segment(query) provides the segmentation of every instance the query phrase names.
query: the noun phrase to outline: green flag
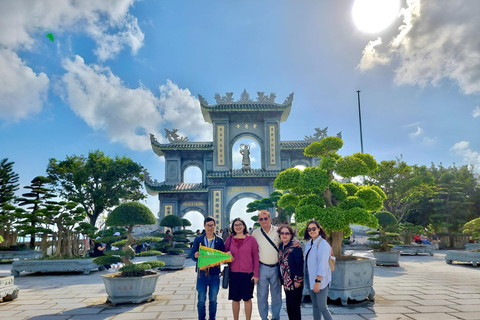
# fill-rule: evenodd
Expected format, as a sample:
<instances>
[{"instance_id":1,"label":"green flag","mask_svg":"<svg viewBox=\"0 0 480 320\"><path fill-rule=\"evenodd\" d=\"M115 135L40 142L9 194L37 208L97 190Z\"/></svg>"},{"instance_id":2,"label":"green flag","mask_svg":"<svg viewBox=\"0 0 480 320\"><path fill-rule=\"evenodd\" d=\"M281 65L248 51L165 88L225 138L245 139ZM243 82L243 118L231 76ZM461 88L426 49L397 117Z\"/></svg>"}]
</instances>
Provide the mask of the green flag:
<instances>
[{"instance_id":1,"label":"green flag","mask_svg":"<svg viewBox=\"0 0 480 320\"><path fill-rule=\"evenodd\" d=\"M198 259L198 267L200 270L204 270L208 268L213 267L225 263L233 261L232 257L230 254L214 249L210 248L200 245L199 250L200 255Z\"/></svg>"}]
</instances>

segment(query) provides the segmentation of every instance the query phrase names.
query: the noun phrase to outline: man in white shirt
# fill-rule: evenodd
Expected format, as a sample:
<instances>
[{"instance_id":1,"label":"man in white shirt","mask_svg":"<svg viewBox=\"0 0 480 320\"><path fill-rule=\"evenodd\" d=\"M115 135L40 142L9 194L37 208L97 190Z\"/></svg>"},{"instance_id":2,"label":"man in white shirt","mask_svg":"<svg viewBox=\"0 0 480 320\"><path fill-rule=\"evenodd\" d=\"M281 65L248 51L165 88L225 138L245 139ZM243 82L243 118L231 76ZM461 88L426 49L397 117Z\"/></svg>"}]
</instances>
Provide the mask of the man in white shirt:
<instances>
[{"instance_id":1,"label":"man in white shirt","mask_svg":"<svg viewBox=\"0 0 480 320\"><path fill-rule=\"evenodd\" d=\"M259 280L257 286L257 301L259 313L262 320L268 320L268 298L269 286L271 293L271 300L272 320L279 320L282 303L282 299L281 286L279 282L279 278L278 247L281 241L277 232L277 227L272 225L270 213L266 210L260 210L258 214L258 221L261 227L256 229L252 232L252 236L256 239L259 249L260 270L259 275Z\"/></svg>"}]
</instances>

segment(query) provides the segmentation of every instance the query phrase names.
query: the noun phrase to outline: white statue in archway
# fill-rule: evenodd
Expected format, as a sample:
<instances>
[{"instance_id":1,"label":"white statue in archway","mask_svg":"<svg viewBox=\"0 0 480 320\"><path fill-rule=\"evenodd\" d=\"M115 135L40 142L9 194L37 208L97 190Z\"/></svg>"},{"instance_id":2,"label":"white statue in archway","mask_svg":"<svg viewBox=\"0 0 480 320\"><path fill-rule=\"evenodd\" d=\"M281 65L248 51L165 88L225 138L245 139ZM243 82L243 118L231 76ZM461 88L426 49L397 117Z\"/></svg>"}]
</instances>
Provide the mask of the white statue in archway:
<instances>
[{"instance_id":1,"label":"white statue in archway","mask_svg":"<svg viewBox=\"0 0 480 320\"><path fill-rule=\"evenodd\" d=\"M246 144L242 144L240 145L240 149L239 151L242 156L242 169L251 169L250 158L250 145Z\"/></svg>"}]
</instances>

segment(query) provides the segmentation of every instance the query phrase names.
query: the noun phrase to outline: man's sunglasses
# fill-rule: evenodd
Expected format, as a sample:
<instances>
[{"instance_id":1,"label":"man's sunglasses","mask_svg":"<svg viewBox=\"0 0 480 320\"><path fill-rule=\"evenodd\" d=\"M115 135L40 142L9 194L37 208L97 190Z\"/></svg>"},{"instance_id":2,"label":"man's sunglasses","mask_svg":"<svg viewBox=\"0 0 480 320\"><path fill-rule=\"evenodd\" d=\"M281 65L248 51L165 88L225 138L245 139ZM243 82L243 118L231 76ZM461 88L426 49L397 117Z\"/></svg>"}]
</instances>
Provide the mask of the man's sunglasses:
<instances>
[{"instance_id":1,"label":"man's sunglasses","mask_svg":"<svg viewBox=\"0 0 480 320\"><path fill-rule=\"evenodd\" d=\"M266 220L264 221L266 221L270 218L268 217L264 218L260 218L257 220L262 221Z\"/></svg>"},{"instance_id":2,"label":"man's sunglasses","mask_svg":"<svg viewBox=\"0 0 480 320\"><path fill-rule=\"evenodd\" d=\"M311 231L315 232L317 229L317 227L311 227L313 228L309 228L305 229L308 231L306 232L311 232Z\"/></svg>"}]
</instances>

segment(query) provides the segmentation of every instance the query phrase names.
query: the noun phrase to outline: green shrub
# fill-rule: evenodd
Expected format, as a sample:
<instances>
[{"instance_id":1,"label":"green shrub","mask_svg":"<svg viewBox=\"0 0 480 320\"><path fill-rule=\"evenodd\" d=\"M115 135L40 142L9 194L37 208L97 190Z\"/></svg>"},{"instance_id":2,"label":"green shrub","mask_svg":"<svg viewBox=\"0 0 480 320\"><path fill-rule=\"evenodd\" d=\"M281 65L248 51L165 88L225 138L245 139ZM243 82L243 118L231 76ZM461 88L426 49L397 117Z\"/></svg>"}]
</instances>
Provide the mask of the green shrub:
<instances>
[{"instance_id":1,"label":"green shrub","mask_svg":"<svg viewBox=\"0 0 480 320\"><path fill-rule=\"evenodd\" d=\"M185 252L181 249L173 248L169 248L171 249L167 249L167 254L170 255L179 255Z\"/></svg>"},{"instance_id":2,"label":"green shrub","mask_svg":"<svg viewBox=\"0 0 480 320\"><path fill-rule=\"evenodd\" d=\"M135 255L138 257L153 256L162 255L162 252L160 251L154 250L151 250L147 251L141 252Z\"/></svg>"}]
</instances>

